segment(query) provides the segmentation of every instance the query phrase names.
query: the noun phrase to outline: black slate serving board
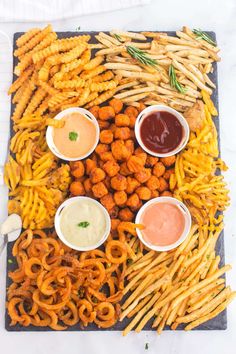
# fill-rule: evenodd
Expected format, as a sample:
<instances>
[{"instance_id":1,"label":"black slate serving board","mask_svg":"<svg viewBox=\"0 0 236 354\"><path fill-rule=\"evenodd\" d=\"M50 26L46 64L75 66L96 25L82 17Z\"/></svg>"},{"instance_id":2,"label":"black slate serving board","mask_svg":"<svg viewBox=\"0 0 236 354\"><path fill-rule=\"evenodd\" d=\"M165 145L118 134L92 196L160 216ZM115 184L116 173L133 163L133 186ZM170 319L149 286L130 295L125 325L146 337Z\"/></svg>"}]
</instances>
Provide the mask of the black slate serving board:
<instances>
[{"instance_id":1,"label":"black slate serving board","mask_svg":"<svg viewBox=\"0 0 236 354\"><path fill-rule=\"evenodd\" d=\"M225 330L227 327L227 314L225 310L216 317L194 329L195 330ZM81 328L79 324L68 328L66 331L122 331L127 326L131 319L125 319L121 322L116 323L113 327L106 329L100 329L94 324L90 324L85 328ZM6 310L5 315L5 327L7 331L27 332L32 331L40 332L47 331L54 331L48 327L36 327L31 325L27 327L24 327L18 324L14 326L10 326L11 321ZM211 80L216 84L216 88L212 95L213 102L219 112L218 95L217 68L217 63L213 63L214 71L210 76ZM221 258L221 266L225 264L224 239L224 231L222 231L217 243L216 250ZM12 251L13 243L9 243L7 248L7 274L16 268L16 263L12 256ZM78 32L58 32L58 38L65 38L78 35ZM220 136L219 115L214 120L218 134L218 142L220 146ZM93 31L91 32L79 32L79 34L87 34L91 35L91 42L95 42L95 36L98 32ZM14 34L13 47L14 51L16 47L16 40L24 33L18 32ZM156 330L151 327L153 320L152 318L145 326L143 330ZM213 39L217 39L214 32L209 31L208 33ZM11 281L7 275L6 280L6 287L10 286ZM14 56L13 64L13 68L17 65L17 60ZM176 330L182 330L186 325L180 325ZM166 31L167 35L175 35L175 32ZM12 127L12 120L10 131L12 137L14 133ZM14 109L13 103L11 106L11 114ZM171 330L167 325L164 330ZM17 78L13 73L13 81ZM14 262L12 263L8 262L10 258Z\"/></svg>"}]
</instances>

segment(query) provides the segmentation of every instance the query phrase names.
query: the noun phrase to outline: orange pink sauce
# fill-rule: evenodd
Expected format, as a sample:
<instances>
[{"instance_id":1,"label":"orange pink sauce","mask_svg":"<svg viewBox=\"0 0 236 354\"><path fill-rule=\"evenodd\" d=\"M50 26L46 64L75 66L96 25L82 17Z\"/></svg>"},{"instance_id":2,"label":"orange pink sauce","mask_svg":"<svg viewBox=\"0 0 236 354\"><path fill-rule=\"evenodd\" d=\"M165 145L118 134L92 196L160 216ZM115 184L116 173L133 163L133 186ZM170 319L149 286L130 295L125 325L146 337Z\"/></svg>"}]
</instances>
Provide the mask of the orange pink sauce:
<instances>
[{"instance_id":1,"label":"orange pink sauce","mask_svg":"<svg viewBox=\"0 0 236 354\"><path fill-rule=\"evenodd\" d=\"M83 115L77 112L75 112L67 115L62 119L66 122L62 128L53 128L53 140L56 147L60 153L66 157L71 158L79 158L88 153L93 147L96 140L96 128L94 124L90 119Z\"/></svg>"},{"instance_id":2,"label":"orange pink sauce","mask_svg":"<svg viewBox=\"0 0 236 354\"><path fill-rule=\"evenodd\" d=\"M181 236L184 230L185 226L185 218L178 206L165 202L162 203L150 204L144 211L141 216L140 222L144 227L141 232L144 240L148 243L153 245L160 246L167 246L172 244L176 242Z\"/></svg>"}]
</instances>

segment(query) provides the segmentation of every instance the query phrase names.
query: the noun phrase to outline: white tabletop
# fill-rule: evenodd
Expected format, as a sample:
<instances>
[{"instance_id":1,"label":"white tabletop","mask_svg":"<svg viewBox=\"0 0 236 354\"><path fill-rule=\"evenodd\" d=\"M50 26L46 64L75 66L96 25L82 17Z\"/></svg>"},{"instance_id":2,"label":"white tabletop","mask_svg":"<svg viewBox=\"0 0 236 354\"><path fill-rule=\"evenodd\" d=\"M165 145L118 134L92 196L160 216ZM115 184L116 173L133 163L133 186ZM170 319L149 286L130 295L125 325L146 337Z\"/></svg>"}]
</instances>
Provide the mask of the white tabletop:
<instances>
[{"instance_id":1,"label":"white tabletop","mask_svg":"<svg viewBox=\"0 0 236 354\"><path fill-rule=\"evenodd\" d=\"M218 43L221 49L222 62L218 64L219 82L219 92L221 135L221 146L222 156L229 166L229 171L225 174L230 187L232 203L225 216L225 231L226 261L232 264L233 270L227 274L227 282L236 290L236 185L235 181L236 171L236 130L235 93L236 71L236 4L235 0L177 0L153 0L150 5L107 13L81 17L68 20L53 22L54 29L60 31L73 30L80 25L83 31L90 30L108 30L114 28L137 30L178 30L182 25L216 31ZM159 337L155 332L144 331L139 334L131 333L126 337L122 337L120 332L38 332L28 332L21 333L7 332L4 328L5 274L6 257L4 254L0 261L0 352L6 354L48 354L52 352L59 354L76 354L80 353L87 354L118 354L122 353L137 354L141 353L188 354L219 354L223 351L228 354L235 354L236 340L236 300L228 307L228 329L224 331L203 331L183 332L164 331ZM17 31L24 31L34 25L30 23L5 23L0 25L0 30L7 32L10 36ZM7 215L6 205L7 193L6 188L0 187L1 204L0 221ZM6 137L0 144L0 150L2 155L2 149L7 140L8 129L6 124L4 133ZM145 351L145 343L149 343L149 349ZM6 98L6 106L4 110L8 110L8 102ZM5 160L2 156L1 162ZM4 89L0 86L0 91Z\"/></svg>"}]
</instances>

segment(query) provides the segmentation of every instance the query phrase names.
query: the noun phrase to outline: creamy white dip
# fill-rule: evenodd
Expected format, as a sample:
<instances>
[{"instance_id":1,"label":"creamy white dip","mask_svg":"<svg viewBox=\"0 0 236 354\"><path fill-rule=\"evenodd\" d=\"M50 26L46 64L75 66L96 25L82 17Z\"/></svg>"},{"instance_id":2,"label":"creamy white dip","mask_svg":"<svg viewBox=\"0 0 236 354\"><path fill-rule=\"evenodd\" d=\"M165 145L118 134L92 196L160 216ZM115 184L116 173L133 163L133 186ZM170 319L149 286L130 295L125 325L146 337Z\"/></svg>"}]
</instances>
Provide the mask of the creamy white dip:
<instances>
[{"instance_id":1,"label":"creamy white dip","mask_svg":"<svg viewBox=\"0 0 236 354\"><path fill-rule=\"evenodd\" d=\"M106 230L106 219L103 211L101 207L96 203L91 200L80 199L64 207L60 214L60 228L65 238L69 243L79 247L87 247L95 245L102 239Z\"/></svg>"}]
</instances>

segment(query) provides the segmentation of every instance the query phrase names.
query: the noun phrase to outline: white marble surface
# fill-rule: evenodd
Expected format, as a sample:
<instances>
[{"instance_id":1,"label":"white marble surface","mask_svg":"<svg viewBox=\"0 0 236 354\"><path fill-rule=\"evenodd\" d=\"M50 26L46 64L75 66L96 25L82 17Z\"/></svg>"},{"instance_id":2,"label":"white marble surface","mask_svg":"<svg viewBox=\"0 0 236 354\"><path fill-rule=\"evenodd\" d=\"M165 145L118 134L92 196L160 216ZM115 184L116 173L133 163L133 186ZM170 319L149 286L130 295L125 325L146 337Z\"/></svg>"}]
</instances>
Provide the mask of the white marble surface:
<instances>
[{"instance_id":1,"label":"white marble surface","mask_svg":"<svg viewBox=\"0 0 236 354\"><path fill-rule=\"evenodd\" d=\"M141 30L173 30L178 29L184 24L193 27L216 31L218 43L222 50L222 61L219 65L219 91L222 155L229 166L229 171L225 174L230 187L232 203L225 216L225 231L226 261L232 264L233 269L227 276L227 282L236 290L236 225L235 221L236 209L236 148L235 93L236 71L236 4L235 0L187 0L154 0L143 8L134 8L115 12L89 16L55 22L53 25L56 30L73 30L80 25L82 30L107 30L114 28ZM69 353L74 354L82 353L87 354L101 353L106 354L111 352L115 354L122 353L136 354L143 353L185 354L189 353L194 354L219 354L223 351L228 354L235 354L236 340L236 300L228 308L228 329L224 331L206 332L201 331L187 332L173 332L165 331L160 337L154 332L143 332L138 335L133 332L123 339L120 332L99 332L81 333L77 332L69 333L42 332L38 333L9 333L5 331L4 326L5 269L5 254L0 261L0 353L16 354L29 354L33 353L42 354L48 354L52 352L59 354ZM0 24L0 29L12 36L13 32L27 30L32 24L17 23L7 24ZM1 187L1 206L0 217L1 221L6 215L6 190ZM0 142L0 150L2 155L2 147L6 142ZM145 342L149 342L149 349L145 350Z\"/></svg>"}]
</instances>

